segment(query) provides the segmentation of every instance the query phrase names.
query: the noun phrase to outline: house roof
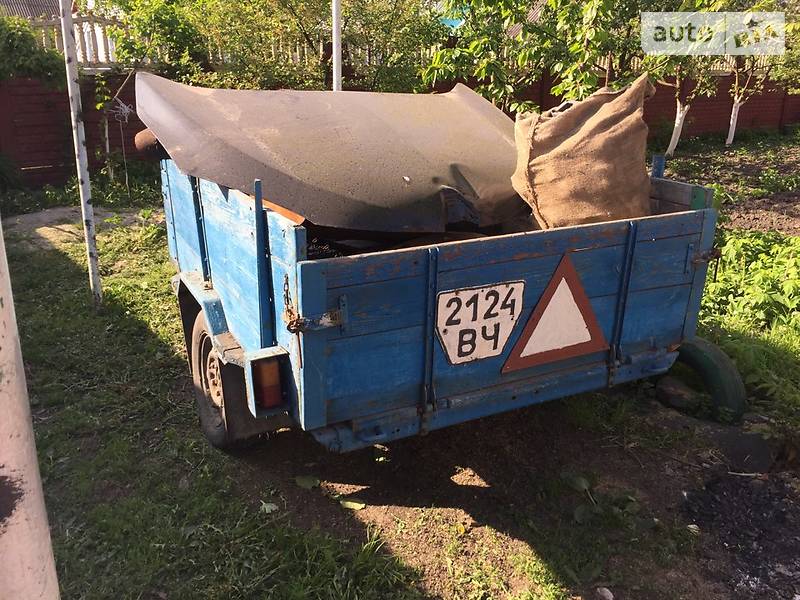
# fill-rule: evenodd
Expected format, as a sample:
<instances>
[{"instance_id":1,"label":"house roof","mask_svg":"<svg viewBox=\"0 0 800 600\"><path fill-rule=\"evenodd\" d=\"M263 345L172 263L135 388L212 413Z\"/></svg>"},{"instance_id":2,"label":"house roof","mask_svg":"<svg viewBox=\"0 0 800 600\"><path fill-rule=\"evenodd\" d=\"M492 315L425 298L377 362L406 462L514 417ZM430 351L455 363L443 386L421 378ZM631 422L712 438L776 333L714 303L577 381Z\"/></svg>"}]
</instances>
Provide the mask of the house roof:
<instances>
[{"instance_id":1,"label":"house roof","mask_svg":"<svg viewBox=\"0 0 800 600\"><path fill-rule=\"evenodd\" d=\"M48 17L60 14L59 0L0 0L0 14L7 16L17 16L29 18L33 18L45 16Z\"/></svg>"}]
</instances>

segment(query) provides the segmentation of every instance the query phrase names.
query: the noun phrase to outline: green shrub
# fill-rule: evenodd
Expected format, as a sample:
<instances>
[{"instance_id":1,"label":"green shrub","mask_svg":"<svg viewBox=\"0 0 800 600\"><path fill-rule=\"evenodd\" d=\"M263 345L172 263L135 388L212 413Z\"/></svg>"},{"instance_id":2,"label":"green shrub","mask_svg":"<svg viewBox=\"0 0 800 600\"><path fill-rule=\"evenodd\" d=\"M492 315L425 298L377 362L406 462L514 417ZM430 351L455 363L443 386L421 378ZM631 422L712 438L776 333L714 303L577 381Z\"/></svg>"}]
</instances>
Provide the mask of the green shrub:
<instances>
[{"instance_id":1,"label":"green shrub","mask_svg":"<svg viewBox=\"0 0 800 600\"><path fill-rule=\"evenodd\" d=\"M734 358L749 388L770 401L775 410L791 419L797 419L796 412L800 405L800 274L800 238L772 232L721 231L719 242L722 254L715 277L713 264L702 305L701 318L702 332L721 345L726 352Z\"/></svg>"},{"instance_id":2,"label":"green shrub","mask_svg":"<svg viewBox=\"0 0 800 600\"><path fill-rule=\"evenodd\" d=\"M35 35L29 23L24 18L0 16L0 81L14 77L27 77L36 78L51 84L62 85L65 78L63 57L57 51L41 49L36 41Z\"/></svg>"}]
</instances>

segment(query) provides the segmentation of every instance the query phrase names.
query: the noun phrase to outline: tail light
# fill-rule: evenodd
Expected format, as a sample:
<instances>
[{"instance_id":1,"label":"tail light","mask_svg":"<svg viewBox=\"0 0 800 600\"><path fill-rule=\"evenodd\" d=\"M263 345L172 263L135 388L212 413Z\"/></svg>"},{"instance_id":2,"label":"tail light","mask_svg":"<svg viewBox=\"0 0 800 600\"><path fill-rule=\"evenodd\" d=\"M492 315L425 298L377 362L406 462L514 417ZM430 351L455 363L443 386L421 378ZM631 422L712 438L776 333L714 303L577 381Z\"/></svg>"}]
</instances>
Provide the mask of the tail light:
<instances>
[{"instance_id":1,"label":"tail light","mask_svg":"<svg viewBox=\"0 0 800 600\"><path fill-rule=\"evenodd\" d=\"M279 361L273 358L256 361L252 364L252 368L255 399L258 406L265 409L274 408L281 405L283 401L280 378L280 372Z\"/></svg>"}]
</instances>

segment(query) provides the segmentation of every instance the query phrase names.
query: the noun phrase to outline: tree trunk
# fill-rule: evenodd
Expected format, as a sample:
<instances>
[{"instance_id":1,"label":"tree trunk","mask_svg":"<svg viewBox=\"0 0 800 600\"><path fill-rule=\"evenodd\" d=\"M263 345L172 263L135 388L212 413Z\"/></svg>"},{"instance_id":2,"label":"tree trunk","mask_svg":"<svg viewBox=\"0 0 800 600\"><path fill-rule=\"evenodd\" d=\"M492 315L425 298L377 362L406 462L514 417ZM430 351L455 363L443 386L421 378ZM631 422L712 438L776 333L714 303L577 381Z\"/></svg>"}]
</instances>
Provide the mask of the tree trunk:
<instances>
[{"instance_id":1,"label":"tree trunk","mask_svg":"<svg viewBox=\"0 0 800 600\"><path fill-rule=\"evenodd\" d=\"M738 98L734 98L733 104L730 116L729 128L728 133L725 144L728 146L732 145L734 138L737 124L739 111L742 104L742 100Z\"/></svg>"},{"instance_id":2,"label":"tree trunk","mask_svg":"<svg viewBox=\"0 0 800 600\"><path fill-rule=\"evenodd\" d=\"M676 114L671 138L667 149L665 153L666 156L671 156L673 155L681 135L685 119L690 107L689 104L684 105L680 99L676 99Z\"/></svg>"}]
</instances>

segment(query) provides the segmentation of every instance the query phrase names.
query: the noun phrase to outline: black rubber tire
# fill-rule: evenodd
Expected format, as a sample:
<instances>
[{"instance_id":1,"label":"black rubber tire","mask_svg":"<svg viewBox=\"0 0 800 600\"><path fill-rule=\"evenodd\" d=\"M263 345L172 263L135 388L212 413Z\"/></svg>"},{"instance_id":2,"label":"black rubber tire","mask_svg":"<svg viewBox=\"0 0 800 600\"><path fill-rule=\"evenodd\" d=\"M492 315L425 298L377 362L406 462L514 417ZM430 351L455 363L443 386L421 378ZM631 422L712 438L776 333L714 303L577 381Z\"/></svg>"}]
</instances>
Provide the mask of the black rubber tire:
<instances>
[{"instance_id":1,"label":"black rubber tire","mask_svg":"<svg viewBox=\"0 0 800 600\"><path fill-rule=\"evenodd\" d=\"M694 370L703 380L710 395L712 404L711 408L713 418L718 421L731 423L739 421L746 409L747 397L745 386L736 366L732 360L716 345L700 337L696 337L691 340L686 341L679 347L679 355L677 360Z\"/></svg>"},{"instance_id":2,"label":"black rubber tire","mask_svg":"<svg viewBox=\"0 0 800 600\"><path fill-rule=\"evenodd\" d=\"M191 344L191 366L195 399L201 429L208 442L213 446L221 449L228 448L232 445L233 441L226 427L224 410L216 405L211 399L210 386L208 376L208 360L218 360L205 324L204 313L200 311L195 320L192 331Z\"/></svg>"}]
</instances>

